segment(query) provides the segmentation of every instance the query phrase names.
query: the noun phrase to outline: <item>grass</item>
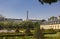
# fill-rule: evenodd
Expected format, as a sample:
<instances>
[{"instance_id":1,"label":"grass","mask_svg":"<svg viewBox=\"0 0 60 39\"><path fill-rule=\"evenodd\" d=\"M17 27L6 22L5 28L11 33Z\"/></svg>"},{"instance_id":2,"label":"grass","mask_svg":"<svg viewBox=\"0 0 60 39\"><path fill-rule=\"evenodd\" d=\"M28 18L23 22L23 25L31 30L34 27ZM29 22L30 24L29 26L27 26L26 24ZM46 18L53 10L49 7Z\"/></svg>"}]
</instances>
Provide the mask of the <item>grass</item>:
<instances>
[{"instance_id":1,"label":"grass","mask_svg":"<svg viewBox=\"0 0 60 39\"><path fill-rule=\"evenodd\" d=\"M57 34L45 34L45 37L60 37L60 32L55 33Z\"/></svg>"},{"instance_id":2,"label":"grass","mask_svg":"<svg viewBox=\"0 0 60 39\"><path fill-rule=\"evenodd\" d=\"M25 36L23 37L19 36L16 36L12 37L0 37L0 39L35 39L31 37L33 36ZM60 37L46 37L48 38L44 38L47 39L60 39Z\"/></svg>"},{"instance_id":3,"label":"grass","mask_svg":"<svg viewBox=\"0 0 60 39\"><path fill-rule=\"evenodd\" d=\"M4 39L2 38L9 39L32 39L32 36L22 36L24 37L19 36L15 36L13 37L0 37L0 39Z\"/></svg>"},{"instance_id":4,"label":"grass","mask_svg":"<svg viewBox=\"0 0 60 39\"><path fill-rule=\"evenodd\" d=\"M0 35L0 39L35 39L31 36L3 36L4 35L16 35L16 33L10 33L11 34L5 33L1 33ZM59 32L55 34L47 34L43 35L45 36L45 39L60 39L60 32ZM21 33L17 33L19 35ZM1 35L2 35L2 36L1 36Z\"/></svg>"},{"instance_id":5,"label":"grass","mask_svg":"<svg viewBox=\"0 0 60 39\"><path fill-rule=\"evenodd\" d=\"M60 37L47 37L49 38L44 38L47 39L60 39Z\"/></svg>"},{"instance_id":6,"label":"grass","mask_svg":"<svg viewBox=\"0 0 60 39\"><path fill-rule=\"evenodd\" d=\"M45 39L60 39L60 32L55 33L57 34L47 34L43 35L45 36Z\"/></svg>"}]
</instances>

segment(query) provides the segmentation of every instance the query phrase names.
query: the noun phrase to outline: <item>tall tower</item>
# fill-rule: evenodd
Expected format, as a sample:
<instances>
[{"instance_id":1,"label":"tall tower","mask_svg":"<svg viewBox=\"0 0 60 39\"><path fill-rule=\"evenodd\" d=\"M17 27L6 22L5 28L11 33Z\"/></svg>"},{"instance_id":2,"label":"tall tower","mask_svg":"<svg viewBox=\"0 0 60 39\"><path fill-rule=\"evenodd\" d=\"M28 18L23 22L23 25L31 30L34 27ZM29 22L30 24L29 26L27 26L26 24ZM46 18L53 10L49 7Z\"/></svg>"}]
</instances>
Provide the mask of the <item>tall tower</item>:
<instances>
[{"instance_id":1,"label":"tall tower","mask_svg":"<svg viewBox=\"0 0 60 39\"><path fill-rule=\"evenodd\" d=\"M28 10L27 12L27 16L26 20L28 20Z\"/></svg>"}]
</instances>

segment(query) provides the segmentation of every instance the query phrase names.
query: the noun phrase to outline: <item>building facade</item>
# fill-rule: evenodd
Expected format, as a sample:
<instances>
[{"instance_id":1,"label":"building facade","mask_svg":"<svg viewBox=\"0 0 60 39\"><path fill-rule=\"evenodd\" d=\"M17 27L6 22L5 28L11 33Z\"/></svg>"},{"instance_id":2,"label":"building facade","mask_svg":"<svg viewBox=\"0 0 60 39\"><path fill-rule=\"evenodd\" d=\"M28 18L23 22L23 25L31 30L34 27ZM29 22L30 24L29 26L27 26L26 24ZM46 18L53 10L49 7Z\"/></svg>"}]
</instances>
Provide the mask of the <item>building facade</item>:
<instances>
[{"instance_id":1,"label":"building facade","mask_svg":"<svg viewBox=\"0 0 60 39\"><path fill-rule=\"evenodd\" d=\"M41 30L42 28L45 29L60 29L60 18L55 20L50 20L43 22L40 26Z\"/></svg>"}]
</instances>

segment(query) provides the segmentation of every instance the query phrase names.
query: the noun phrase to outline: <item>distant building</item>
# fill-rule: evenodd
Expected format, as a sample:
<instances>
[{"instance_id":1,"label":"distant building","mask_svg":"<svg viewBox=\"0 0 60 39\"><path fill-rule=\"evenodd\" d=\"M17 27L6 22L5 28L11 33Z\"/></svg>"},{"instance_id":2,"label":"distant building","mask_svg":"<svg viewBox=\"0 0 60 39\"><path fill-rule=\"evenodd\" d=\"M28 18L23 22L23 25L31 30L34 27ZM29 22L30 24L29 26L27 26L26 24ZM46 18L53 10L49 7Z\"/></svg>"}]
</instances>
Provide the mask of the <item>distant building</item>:
<instances>
[{"instance_id":1,"label":"distant building","mask_svg":"<svg viewBox=\"0 0 60 39\"><path fill-rule=\"evenodd\" d=\"M5 22L3 21L12 22L19 22L24 21L22 19L18 19L10 18L6 18L2 15L0 13L0 22Z\"/></svg>"},{"instance_id":2,"label":"distant building","mask_svg":"<svg viewBox=\"0 0 60 39\"><path fill-rule=\"evenodd\" d=\"M45 29L60 29L60 18L58 19L50 21L52 20L50 20L43 22L40 26L41 30L42 28Z\"/></svg>"},{"instance_id":3,"label":"distant building","mask_svg":"<svg viewBox=\"0 0 60 39\"><path fill-rule=\"evenodd\" d=\"M5 21L14 22L22 22L24 20L20 19L17 19L5 18Z\"/></svg>"},{"instance_id":4,"label":"distant building","mask_svg":"<svg viewBox=\"0 0 60 39\"><path fill-rule=\"evenodd\" d=\"M35 22L39 22L39 24L41 20L31 19L29 19L30 21Z\"/></svg>"},{"instance_id":5,"label":"distant building","mask_svg":"<svg viewBox=\"0 0 60 39\"><path fill-rule=\"evenodd\" d=\"M4 16L0 15L0 22L4 21Z\"/></svg>"}]
</instances>

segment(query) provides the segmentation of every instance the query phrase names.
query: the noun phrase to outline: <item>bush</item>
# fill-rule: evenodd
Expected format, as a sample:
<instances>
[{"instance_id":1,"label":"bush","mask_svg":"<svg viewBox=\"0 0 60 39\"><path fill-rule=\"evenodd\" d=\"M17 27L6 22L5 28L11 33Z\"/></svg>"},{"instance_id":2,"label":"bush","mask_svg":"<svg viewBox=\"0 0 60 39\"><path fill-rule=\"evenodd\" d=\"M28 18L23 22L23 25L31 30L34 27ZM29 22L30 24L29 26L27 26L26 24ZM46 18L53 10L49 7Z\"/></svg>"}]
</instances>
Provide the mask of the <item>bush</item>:
<instances>
[{"instance_id":1,"label":"bush","mask_svg":"<svg viewBox=\"0 0 60 39\"><path fill-rule=\"evenodd\" d=\"M19 33L19 29L16 29L15 32L18 33Z\"/></svg>"},{"instance_id":2,"label":"bush","mask_svg":"<svg viewBox=\"0 0 60 39\"><path fill-rule=\"evenodd\" d=\"M31 29L26 29L25 34L26 36L30 36L33 35L30 30Z\"/></svg>"}]
</instances>

